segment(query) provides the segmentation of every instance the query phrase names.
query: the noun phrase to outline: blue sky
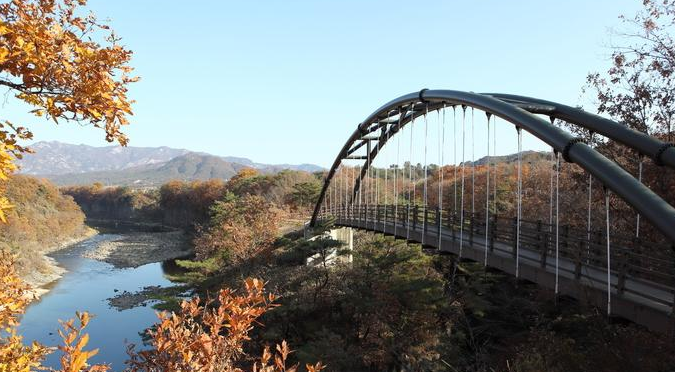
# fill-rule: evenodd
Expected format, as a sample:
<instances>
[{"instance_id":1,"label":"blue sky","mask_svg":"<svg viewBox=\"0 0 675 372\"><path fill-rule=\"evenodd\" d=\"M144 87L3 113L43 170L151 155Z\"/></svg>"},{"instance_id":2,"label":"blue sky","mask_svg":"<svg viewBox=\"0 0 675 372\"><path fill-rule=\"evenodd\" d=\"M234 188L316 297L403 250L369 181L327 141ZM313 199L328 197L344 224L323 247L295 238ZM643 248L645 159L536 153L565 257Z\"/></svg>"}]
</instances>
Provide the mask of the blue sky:
<instances>
[{"instance_id":1,"label":"blue sky","mask_svg":"<svg viewBox=\"0 0 675 372\"><path fill-rule=\"evenodd\" d=\"M428 88L514 93L555 100L570 104L588 103L579 97L587 72L607 69L611 28L620 26L619 14L633 15L642 2L636 0L502 1L256 1L90 0L89 6L100 18L108 18L126 46L135 52L132 64L143 80L131 87L130 96L137 101L131 125L126 129L133 146L172 146L221 155L244 156L263 163L313 163L328 166L355 125L383 103L403 94ZM26 109L10 98L3 104L4 118L30 125L37 140L54 140L100 146L107 144L101 131L68 123L58 125L25 114ZM501 153L515 146L515 136L507 136ZM527 137L525 148L544 148Z\"/></svg>"}]
</instances>

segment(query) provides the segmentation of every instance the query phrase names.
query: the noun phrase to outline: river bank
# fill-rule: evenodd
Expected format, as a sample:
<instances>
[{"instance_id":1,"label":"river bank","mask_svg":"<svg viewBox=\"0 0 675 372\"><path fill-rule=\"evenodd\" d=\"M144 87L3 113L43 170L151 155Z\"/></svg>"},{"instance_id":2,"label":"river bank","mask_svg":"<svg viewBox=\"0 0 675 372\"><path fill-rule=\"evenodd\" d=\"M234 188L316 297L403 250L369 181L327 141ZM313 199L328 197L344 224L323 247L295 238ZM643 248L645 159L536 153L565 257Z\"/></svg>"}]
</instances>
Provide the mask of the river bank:
<instances>
[{"instance_id":1,"label":"river bank","mask_svg":"<svg viewBox=\"0 0 675 372\"><path fill-rule=\"evenodd\" d=\"M47 247L43 247L37 254L42 256L38 258L41 262L36 269L23 272L21 276L23 281L31 288L25 293L28 297L34 300L39 298L50 290L46 287L50 284L61 278L66 271L63 267L59 266L55 259L49 255L67 248L91 238L98 234L97 230L86 225L82 227L79 233L74 236Z\"/></svg>"},{"instance_id":2,"label":"river bank","mask_svg":"<svg viewBox=\"0 0 675 372\"><path fill-rule=\"evenodd\" d=\"M81 253L82 257L112 264L115 268L133 268L156 262L160 262L190 255L192 251L187 234L179 230L161 231L142 225L135 225L131 227L125 225L120 228L112 229L108 226L93 228L89 226L84 226L81 232L75 236L48 247L42 248L33 259L41 260L38 268L22 273L22 278L31 288L26 294L33 300L38 299L49 291L53 284L62 277L68 271L54 259L53 255L78 244L97 235L100 231L116 233L115 237L98 243L94 248Z\"/></svg>"},{"instance_id":3,"label":"river bank","mask_svg":"<svg viewBox=\"0 0 675 372\"><path fill-rule=\"evenodd\" d=\"M130 344L143 345L142 333L158 320L153 307L157 302L155 292L167 290L176 286L169 278L178 270L173 260L149 263L135 267L122 268L106 262L104 256L94 259L85 257L91 255L87 253L99 250L100 246L115 247L116 251L125 250L124 242L138 242L139 238L136 233L123 231L107 231L101 228L98 234L82 242L55 252L50 255L66 271L59 280L47 286L49 291L30 304L22 318L19 332L27 343L34 341L51 346L60 344L61 340L58 334L59 320L71 319L77 311L88 311L93 317L86 330L90 337L88 349L99 349L99 353L91 359L91 363L110 363L113 371L121 371L124 367L124 361L128 359L125 348ZM52 353L45 361L45 366L58 368L60 353ZM152 234L142 239L144 243L150 244L163 241L161 237ZM139 300L137 296L127 297L140 291L148 297ZM121 294L128 294L112 304L109 299ZM153 249L148 249L146 257L152 255Z\"/></svg>"}]
</instances>

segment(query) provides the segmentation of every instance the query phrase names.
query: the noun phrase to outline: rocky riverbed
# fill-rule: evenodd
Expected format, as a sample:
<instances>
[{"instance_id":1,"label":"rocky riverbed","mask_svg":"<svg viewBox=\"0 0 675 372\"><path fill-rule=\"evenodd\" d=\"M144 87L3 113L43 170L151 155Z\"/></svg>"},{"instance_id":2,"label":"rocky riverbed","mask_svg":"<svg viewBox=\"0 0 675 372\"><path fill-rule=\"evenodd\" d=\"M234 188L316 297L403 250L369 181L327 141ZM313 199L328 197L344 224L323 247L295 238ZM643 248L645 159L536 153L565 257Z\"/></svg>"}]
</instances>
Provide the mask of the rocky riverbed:
<instances>
[{"instance_id":1,"label":"rocky riverbed","mask_svg":"<svg viewBox=\"0 0 675 372\"><path fill-rule=\"evenodd\" d=\"M112 370L121 371L128 356L125 351L125 345L132 343L139 345L143 343L139 333L157 321L154 305L162 306L166 300L174 304L173 296L182 297L187 290L178 286L170 280L171 276L182 272L173 259L162 261L166 257L189 254L189 245L181 245L187 240L181 232L146 233L115 230L100 233L84 241L48 255L65 271L61 278L45 287L50 290L37 301L33 301L22 318L20 330L26 343L37 341L47 345L59 344L61 340L55 330L59 325L58 321L72 318L76 311L87 311L95 316L86 331L92 337L88 348L101 350L92 361L112 363ZM45 365L57 368L60 364L58 352L46 358Z\"/></svg>"},{"instance_id":2,"label":"rocky riverbed","mask_svg":"<svg viewBox=\"0 0 675 372\"><path fill-rule=\"evenodd\" d=\"M165 287L157 286L147 286L138 291L116 291L117 294L113 297L107 299L109 306L119 311L122 311L134 308L140 306L147 306L159 300L170 298L187 298L191 291L187 286L176 285L176 286Z\"/></svg>"},{"instance_id":3,"label":"rocky riverbed","mask_svg":"<svg viewBox=\"0 0 675 372\"><path fill-rule=\"evenodd\" d=\"M187 235L181 231L172 231L168 232L134 232L121 235L117 239L100 243L96 248L83 253L83 257L103 261L111 264L119 268L129 268L138 267L150 263L163 261L186 256L192 253L188 241Z\"/></svg>"}]
</instances>

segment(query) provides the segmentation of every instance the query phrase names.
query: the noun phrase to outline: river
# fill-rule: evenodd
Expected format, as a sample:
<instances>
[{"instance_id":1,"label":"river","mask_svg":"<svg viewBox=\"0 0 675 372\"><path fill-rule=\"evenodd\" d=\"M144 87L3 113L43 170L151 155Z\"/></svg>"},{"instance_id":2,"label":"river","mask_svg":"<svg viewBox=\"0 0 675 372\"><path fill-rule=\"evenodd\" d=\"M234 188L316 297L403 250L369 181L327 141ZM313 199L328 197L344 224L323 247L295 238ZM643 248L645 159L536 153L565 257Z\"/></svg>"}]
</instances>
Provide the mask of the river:
<instances>
[{"instance_id":1,"label":"river","mask_svg":"<svg viewBox=\"0 0 675 372\"><path fill-rule=\"evenodd\" d=\"M99 353L90 360L93 363L110 363L114 372L124 370L124 362L127 358L126 347L129 343L141 344L140 333L157 320L155 310L150 306L141 306L121 311L109 306L107 299L125 291L136 292L147 286L160 286L164 287L173 285L164 275L172 268L173 261L147 264L136 268L117 268L107 263L82 257L83 252L96 248L99 243L120 238L120 234L101 234L50 255L68 271L62 278L50 285L50 291L37 300L30 304L22 320L19 331L24 337L25 344L35 340L52 347L61 343L58 335L59 319L64 320L74 317L76 311L87 311L95 316L86 329L90 336L90 340L87 350L99 347ZM58 365L61 353L57 351L48 357L45 364L54 367Z\"/></svg>"}]
</instances>

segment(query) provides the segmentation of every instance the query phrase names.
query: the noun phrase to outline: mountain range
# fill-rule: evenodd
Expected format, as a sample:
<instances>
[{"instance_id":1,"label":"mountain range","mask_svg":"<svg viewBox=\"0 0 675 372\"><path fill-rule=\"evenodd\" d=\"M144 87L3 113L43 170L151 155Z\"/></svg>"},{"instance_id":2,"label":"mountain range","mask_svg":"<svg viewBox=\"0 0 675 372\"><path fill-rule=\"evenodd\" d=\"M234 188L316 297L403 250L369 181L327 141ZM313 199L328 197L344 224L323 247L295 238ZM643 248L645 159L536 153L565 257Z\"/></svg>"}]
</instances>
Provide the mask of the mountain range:
<instances>
[{"instance_id":1,"label":"mountain range","mask_svg":"<svg viewBox=\"0 0 675 372\"><path fill-rule=\"evenodd\" d=\"M187 150L164 147L125 147L115 146L97 147L85 145L76 145L53 141L36 143L30 146L34 153L25 155L23 159L19 161L20 173L43 177L51 180L59 185L80 185L100 182L106 185L119 185L139 187L150 187L159 185L173 179L186 180L203 180L213 178L229 179L240 169L246 167L256 168L262 173L272 173L286 169L312 172L324 170L320 166L312 164L268 164L256 163L249 159L240 157L222 157Z\"/></svg>"},{"instance_id":2,"label":"mountain range","mask_svg":"<svg viewBox=\"0 0 675 372\"><path fill-rule=\"evenodd\" d=\"M478 159L473 163L476 165L485 165L489 162L494 163L506 163L508 164L517 162L518 157L518 153L514 153L512 154L503 155L497 156L483 157ZM546 161L550 160L551 152L541 151L526 150L521 152L521 158L524 163L534 163L542 161ZM471 164L470 160L467 164Z\"/></svg>"}]
</instances>

